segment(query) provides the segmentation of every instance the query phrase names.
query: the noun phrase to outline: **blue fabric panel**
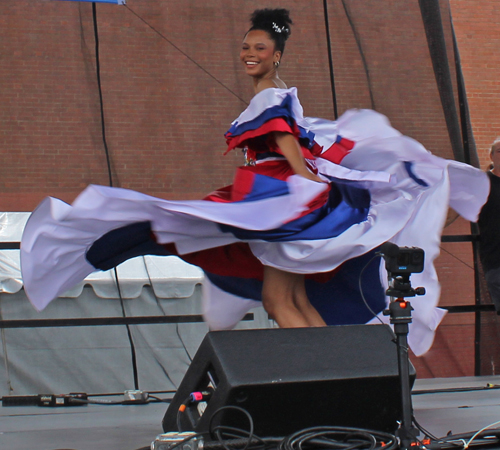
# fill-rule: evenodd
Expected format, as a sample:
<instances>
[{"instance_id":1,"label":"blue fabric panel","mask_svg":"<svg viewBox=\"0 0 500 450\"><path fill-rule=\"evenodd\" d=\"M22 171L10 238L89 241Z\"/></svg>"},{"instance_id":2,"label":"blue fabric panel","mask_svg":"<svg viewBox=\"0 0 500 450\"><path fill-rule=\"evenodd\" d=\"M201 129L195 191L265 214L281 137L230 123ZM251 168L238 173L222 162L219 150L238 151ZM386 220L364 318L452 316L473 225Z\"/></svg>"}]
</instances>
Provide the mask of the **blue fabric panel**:
<instances>
[{"instance_id":1,"label":"blue fabric panel","mask_svg":"<svg viewBox=\"0 0 500 450\"><path fill-rule=\"evenodd\" d=\"M108 270L131 258L146 255L153 255L166 256L170 254L164 247L156 243L152 236L151 227L150 222L139 222L133 224L118 228L107 233L95 241L86 254L87 261L97 269L102 270Z\"/></svg>"},{"instance_id":2,"label":"blue fabric panel","mask_svg":"<svg viewBox=\"0 0 500 450\"><path fill-rule=\"evenodd\" d=\"M370 196L368 191L348 184L331 185L328 203L322 207L302 217L287 223L276 229L260 231L248 230L226 225L219 225L221 231L230 232L239 239L244 240L260 239L272 242L282 242L298 240L307 240L324 239L336 237L353 225L366 220L369 210Z\"/></svg>"},{"instance_id":3,"label":"blue fabric panel","mask_svg":"<svg viewBox=\"0 0 500 450\"><path fill-rule=\"evenodd\" d=\"M361 283L363 294L370 308L377 314L384 310L386 306L386 300L385 291L380 281L380 258L373 258L378 248L359 257L349 260L342 265L333 279L326 283L316 283L311 280L306 280L306 287L309 298L327 324L332 325L344 325L365 323L372 319L373 315L366 306L362 298L359 287L359 281L362 269L368 264L362 274Z\"/></svg>"},{"instance_id":4,"label":"blue fabric panel","mask_svg":"<svg viewBox=\"0 0 500 450\"><path fill-rule=\"evenodd\" d=\"M299 139L301 144L306 147L309 148L313 147L314 143L315 135L312 131L307 131L303 128L299 126L298 125L299 133Z\"/></svg>"},{"instance_id":5,"label":"blue fabric panel","mask_svg":"<svg viewBox=\"0 0 500 450\"><path fill-rule=\"evenodd\" d=\"M289 191L287 182L264 175L256 174L254 176L254 180L251 192L246 195L244 199L239 202L247 202L285 195L289 194Z\"/></svg>"},{"instance_id":6,"label":"blue fabric panel","mask_svg":"<svg viewBox=\"0 0 500 450\"><path fill-rule=\"evenodd\" d=\"M292 115L292 98L287 95L281 104L267 109L261 114L253 120L239 124L238 122L232 125L226 134L229 133L233 136L238 136L248 131L256 130L270 120L277 118L282 118L293 128L295 121L294 117ZM304 146L310 148L314 143L314 133L306 130L301 127L298 127L300 133L299 138Z\"/></svg>"},{"instance_id":7,"label":"blue fabric panel","mask_svg":"<svg viewBox=\"0 0 500 450\"><path fill-rule=\"evenodd\" d=\"M280 117L286 120L290 126L293 126L294 119L291 113L291 104L292 100L290 96L286 96L281 104L265 109L261 114L251 121L241 123L235 122L230 128L227 133L231 133L232 136L238 136L248 131L257 129L269 120Z\"/></svg>"}]
</instances>

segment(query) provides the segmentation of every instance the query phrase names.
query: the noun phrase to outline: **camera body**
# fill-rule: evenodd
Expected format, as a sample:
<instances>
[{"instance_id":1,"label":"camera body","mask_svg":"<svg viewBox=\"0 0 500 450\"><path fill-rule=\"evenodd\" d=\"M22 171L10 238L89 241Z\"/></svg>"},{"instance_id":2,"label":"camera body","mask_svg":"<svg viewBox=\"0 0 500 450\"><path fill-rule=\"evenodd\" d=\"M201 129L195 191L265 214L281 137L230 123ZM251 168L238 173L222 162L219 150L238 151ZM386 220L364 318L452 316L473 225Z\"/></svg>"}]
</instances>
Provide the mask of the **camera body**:
<instances>
[{"instance_id":1,"label":"camera body","mask_svg":"<svg viewBox=\"0 0 500 450\"><path fill-rule=\"evenodd\" d=\"M421 248L413 247L398 247L398 248L386 253L384 256L386 270L392 274L402 274L421 273L424 269L424 252Z\"/></svg>"}]
</instances>

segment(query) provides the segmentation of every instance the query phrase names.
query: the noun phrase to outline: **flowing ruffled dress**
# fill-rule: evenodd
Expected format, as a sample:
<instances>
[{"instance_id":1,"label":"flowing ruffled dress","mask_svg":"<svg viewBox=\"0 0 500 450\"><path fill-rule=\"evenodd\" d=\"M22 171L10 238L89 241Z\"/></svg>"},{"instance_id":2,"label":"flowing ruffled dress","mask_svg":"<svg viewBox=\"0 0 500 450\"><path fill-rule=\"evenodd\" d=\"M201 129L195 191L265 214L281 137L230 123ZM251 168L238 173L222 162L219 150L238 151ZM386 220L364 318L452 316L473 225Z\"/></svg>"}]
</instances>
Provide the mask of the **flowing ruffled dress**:
<instances>
[{"instance_id":1,"label":"flowing ruffled dress","mask_svg":"<svg viewBox=\"0 0 500 450\"><path fill-rule=\"evenodd\" d=\"M125 189L91 185L70 205L51 197L45 199L32 214L26 226L21 243L21 266L26 294L38 311L96 270L107 270L130 258L141 255L175 255L204 269L204 316L211 329L231 329L250 309L260 305L263 264L306 275L306 287L309 298L328 324L360 324L376 320L359 293L361 288L371 309L381 317L388 300L385 294L387 274L380 258L374 257L380 245L389 241L401 246L418 247L425 251L425 271L411 277L412 286L425 286L427 294L411 299L414 310L408 342L417 355L425 353L432 344L434 332L446 312L438 306L440 290L433 262L439 253L440 239L449 205L467 220L475 221L489 193L489 180L483 172L467 165L433 156L421 144L392 128L386 116L370 110L349 110L335 122L304 116L295 88L287 89L266 89L255 96L248 107L233 123L226 135L228 150L244 148L247 164L237 170L233 184L196 201L167 201ZM308 165L328 182L314 182L294 174L272 137L276 130L296 135Z\"/></svg>"}]
</instances>

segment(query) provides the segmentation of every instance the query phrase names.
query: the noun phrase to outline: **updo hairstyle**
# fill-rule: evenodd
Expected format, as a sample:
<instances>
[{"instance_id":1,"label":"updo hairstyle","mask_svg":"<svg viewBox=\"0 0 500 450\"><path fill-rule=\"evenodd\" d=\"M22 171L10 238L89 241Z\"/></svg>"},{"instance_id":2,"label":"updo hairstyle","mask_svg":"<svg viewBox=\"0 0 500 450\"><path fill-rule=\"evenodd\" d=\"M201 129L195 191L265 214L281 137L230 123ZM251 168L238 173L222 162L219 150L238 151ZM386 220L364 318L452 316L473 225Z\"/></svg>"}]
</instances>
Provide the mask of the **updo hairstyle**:
<instances>
[{"instance_id":1,"label":"updo hairstyle","mask_svg":"<svg viewBox=\"0 0 500 450\"><path fill-rule=\"evenodd\" d=\"M276 50L279 51L283 54L286 40L287 40L291 32L290 27L293 23L289 15L289 11L283 8L273 9L266 8L264 9L255 10L251 15L250 20L252 25L248 31L257 30L263 30L267 32L275 43Z\"/></svg>"}]
</instances>

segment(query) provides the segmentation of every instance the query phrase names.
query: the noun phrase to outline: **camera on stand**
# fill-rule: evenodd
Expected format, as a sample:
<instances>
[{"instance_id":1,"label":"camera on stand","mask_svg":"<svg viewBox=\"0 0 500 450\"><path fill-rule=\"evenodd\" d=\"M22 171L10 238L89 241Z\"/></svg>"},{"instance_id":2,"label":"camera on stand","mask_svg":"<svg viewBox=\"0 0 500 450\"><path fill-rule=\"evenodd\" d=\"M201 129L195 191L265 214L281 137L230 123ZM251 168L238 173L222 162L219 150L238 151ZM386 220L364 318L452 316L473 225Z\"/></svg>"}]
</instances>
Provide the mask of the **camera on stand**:
<instances>
[{"instance_id":1,"label":"camera on stand","mask_svg":"<svg viewBox=\"0 0 500 450\"><path fill-rule=\"evenodd\" d=\"M398 247L397 245L390 243L386 243L381 246L381 251L384 255L387 270L392 273L421 273L424 268L424 252L421 248L415 247Z\"/></svg>"},{"instance_id":2,"label":"camera on stand","mask_svg":"<svg viewBox=\"0 0 500 450\"><path fill-rule=\"evenodd\" d=\"M421 248L415 247L400 247L392 243L387 242L381 246L380 251L385 261L385 267L388 273L389 284L389 288L386 292L387 296L400 298L405 297L412 297L416 295L425 295L425 289L420 287L415 289L411 288L410 277L411 273L421 273L424 269L424 252Z\"/></svg>"},{"instance_id":3,"label":"camera on stand","mask_svg":"<svg viewBox=\"0 0 500 450\"><path fill-rule=\"evenodd\" d=\"M413 309L409 301L405 301L405 297L412 297L425 294L425 288L421 287L415 289L411 288L410 277L412 273L421 273L424 269L424 251L416 247L400 247L392 243L387 242L380 247L380 253L385 261L385 266L388 273L388 282L389 286L385 294L392 298L388 308L382 314L390 316L390 322L394 327L396 338L402 405L402 417L396 434L400 441L402 450L409 450L419 445L418 437L419 433L418 429L413 426L413 410L409 377L408 337L409 325L412 320L411 313Z\"/></svg>"}]
</instances>

